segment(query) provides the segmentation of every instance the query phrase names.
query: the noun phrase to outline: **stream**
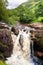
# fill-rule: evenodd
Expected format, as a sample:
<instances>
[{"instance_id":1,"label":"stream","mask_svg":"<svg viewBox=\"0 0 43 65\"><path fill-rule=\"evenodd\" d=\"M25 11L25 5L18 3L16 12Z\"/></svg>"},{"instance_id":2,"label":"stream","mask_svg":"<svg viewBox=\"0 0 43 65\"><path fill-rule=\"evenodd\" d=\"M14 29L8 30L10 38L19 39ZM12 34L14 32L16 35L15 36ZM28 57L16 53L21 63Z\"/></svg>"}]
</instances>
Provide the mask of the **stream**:
<instances>
[{"instance_id":1,"label":"stream","mask_svg":"<svg viewBox=\"0 0 43 65\"><path fill-rule=\"evenodd\" d=\"M39 60L39 58L38 60L35 56L34 58L34 51L32 49L33 53L33 57L31 57L31 52L30 47L31 39L30 35L31 36L30 32L30 28L29 27L25 27L25 31L24 29L20 30L19 28L19 35L17 36L12 33L13 44L14 44L13 48L13 52L11 56L12 57L7 58L6 63L9 65L43 65Z\"/></svg>"}]
</instances>

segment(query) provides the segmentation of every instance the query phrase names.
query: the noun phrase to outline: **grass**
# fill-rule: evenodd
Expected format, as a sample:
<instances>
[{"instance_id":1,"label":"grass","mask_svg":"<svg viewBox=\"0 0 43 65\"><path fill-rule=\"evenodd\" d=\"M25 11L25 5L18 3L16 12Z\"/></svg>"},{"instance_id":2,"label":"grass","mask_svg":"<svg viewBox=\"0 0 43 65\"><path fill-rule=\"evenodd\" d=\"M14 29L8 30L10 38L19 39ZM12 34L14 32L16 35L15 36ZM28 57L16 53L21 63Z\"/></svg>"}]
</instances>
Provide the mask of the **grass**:
<instances>
[{"instance_id":1,"label":"grass","mask_svg":"<svg viewBox=\"0 0 43 65\"><path fill-rule=\"evenodd\" d=\"M8 65L2 60L0 60L0 65Z\"/></svg>"}]
</instances>

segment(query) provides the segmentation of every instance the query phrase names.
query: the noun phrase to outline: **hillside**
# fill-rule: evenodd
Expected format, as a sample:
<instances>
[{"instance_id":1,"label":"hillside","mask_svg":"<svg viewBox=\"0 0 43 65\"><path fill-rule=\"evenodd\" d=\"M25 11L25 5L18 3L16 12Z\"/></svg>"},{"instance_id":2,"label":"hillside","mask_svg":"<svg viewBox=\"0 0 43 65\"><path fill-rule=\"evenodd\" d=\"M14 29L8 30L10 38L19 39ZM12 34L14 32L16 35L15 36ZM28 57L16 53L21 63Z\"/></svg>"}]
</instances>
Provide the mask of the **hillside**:
<instances>
[{"instance_id":1,"label":"hillside","mask_svg":"<svg viewBox=\"0 0 43 65\"><path fill-rule=\"evenodd\" d=\"M36 1L32 1L32 0L31 1L24 3L18 7L14 9L11 10L7 10L9 11L9 20L12 24L17 22L14 21L18 21L24 23L37 22L43 22L43 1L42 0L38 1L40 0ZM12 21L13 21L13 22L12 23Z\"/></svg>"},{"instance_id":2,"label":"hillside","mask_svg":"<svg viewBox=\"0 0 43 65\"><path fill-rule=\"evenodd\" d=\"M8 24L10 25L15 24L18 22L25 23L38 22L43 22L43 0L29 0L29 1L22 4L16 8L14 9L8 10L10 9L5 9L4 5L1 3L0 6L0 11L1 15L0 16L0 20L2 20ZM2 7L1 8L1 6L2 6Z\"/></svg>"}]
</instances>

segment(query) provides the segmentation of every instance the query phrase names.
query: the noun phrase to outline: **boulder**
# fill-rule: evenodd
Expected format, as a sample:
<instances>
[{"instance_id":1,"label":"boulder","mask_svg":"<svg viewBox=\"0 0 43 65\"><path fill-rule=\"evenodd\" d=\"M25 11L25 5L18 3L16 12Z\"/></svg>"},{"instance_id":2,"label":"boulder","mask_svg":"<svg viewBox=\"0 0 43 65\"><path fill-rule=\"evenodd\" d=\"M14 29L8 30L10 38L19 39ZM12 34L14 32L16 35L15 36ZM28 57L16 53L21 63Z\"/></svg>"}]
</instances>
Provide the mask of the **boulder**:
<instances>
[{"instance_id":1,"label":"boulder","mask_svg":"<svg viewBox=\"0 0 43 65\"><path fill-rule=\"evenodd\" d=\"M6 58L11 56L13 48L13 43L11 35L11 31L10 31L6 29L1 29L0 32L0 59L1 59L5 60Z\"/></svg>"},{"instance_id":2,"label":"boulder","mask_svg":"<svg viewBox=\"0 0 43 65\"><path fill-rule=\"evenodd\" d=\"M17 34L18 36L19 32L18 28L14 27L12 27L11 30L16 36Z\"/></svg>"}]
</instances>

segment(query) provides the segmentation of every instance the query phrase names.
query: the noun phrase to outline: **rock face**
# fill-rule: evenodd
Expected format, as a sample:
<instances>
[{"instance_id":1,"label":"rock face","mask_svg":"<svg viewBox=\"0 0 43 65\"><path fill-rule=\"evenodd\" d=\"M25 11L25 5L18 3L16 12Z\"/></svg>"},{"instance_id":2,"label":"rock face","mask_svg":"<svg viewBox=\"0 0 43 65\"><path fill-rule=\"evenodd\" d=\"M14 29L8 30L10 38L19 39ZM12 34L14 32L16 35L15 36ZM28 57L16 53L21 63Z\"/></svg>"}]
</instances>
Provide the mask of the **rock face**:
<instances>
[{"instance_id":1,"label":"rock face","mask_svg":"<svg viewBox=\"0 0 43 65\"><path fill-rule=\"evenodd\" d=\"M43 27L43 23L37 22L30 24L27 25L32 28L39 29L39 28L42 29Z\"/></svg>"},{"instance_id":2,"label":"rock face","mask_svg":"<svg viewBox=\"0 0 43 65\"><path fill-rule=\"evenodd\" d=\"M41 32L38 31L36 35L35 33L35 39L33 40L34 46L33 44L34 52L35 52L34 55L35 55L42 60L43 60L42 56L43 58L43 32L39 31Z\"/></svg>"},{"instance_id":3,"label":"rock face","mask_svg":"<svg viewBox=\"0 0 43 65\"><path fill-rule=\"evenodd\" d=\"M5 60L6 58L11 56L13 48L13 43L11 35L11 32L9 30L5 29L1 29L0 32L0 59L1 59Z\"/></svg>"},{"instance_id":4,"label":"rock face","mask_svg":"<svg viewBox=\"0 0 43 65\"><path fill-rule=\"evenodd\" d=\"M9 29L9 26L7 24L3 23L0 22L0 29Z\"/></svg>"},{"instance_id":5,"label":"rock face","mask_svg":"<svg viewBox=\"0 0 43 65\"><path fill-rule=\"evenodd\" d=\"M36 30L32 30L30 31L31 33L31 39L33 42L34 55L36 56L41 60L43 60L43 25L42 27L43 24L37 24L39 25L35 24L33 28ZM35 25L36 25L36 26L35 27ZM41 26L41 27L40 28L40 26Z\"/></svg>"},{"instance_id":6,"label":"rock face","mask_svg":"<svg viewBox=\"0 0 43 65\"><path fill-rule=\"evenodd\" d=\"M19 32L18 28L14 27L12 27L11 29L12 33L13 31L16 36L17 34L18 36Z\"/></svg>"}]
</instances>

